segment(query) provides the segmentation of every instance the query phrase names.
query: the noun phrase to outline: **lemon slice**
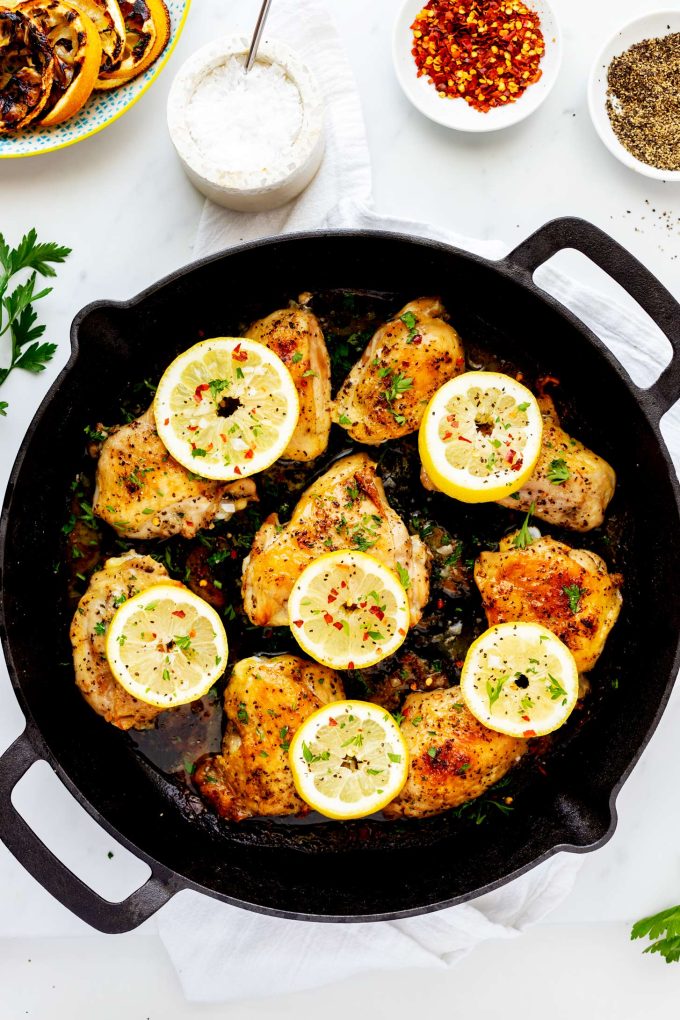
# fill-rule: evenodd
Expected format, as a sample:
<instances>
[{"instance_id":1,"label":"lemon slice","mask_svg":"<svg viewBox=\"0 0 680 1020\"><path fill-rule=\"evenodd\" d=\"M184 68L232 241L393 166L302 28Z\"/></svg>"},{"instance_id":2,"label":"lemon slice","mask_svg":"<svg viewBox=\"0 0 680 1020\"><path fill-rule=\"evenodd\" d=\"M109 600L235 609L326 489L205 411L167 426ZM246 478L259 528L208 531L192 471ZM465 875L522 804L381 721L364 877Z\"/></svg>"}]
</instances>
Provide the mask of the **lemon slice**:
<instances>
[{"instance_id":1,"label":"lemon slice","mask_svg":"<svg viewBox=\"0 0 680 1020\"><path fill-rule=\"evenodd\" d=\"M419 450L423 466L434 485L449 496L468 503L498 501L519 490L531 476L540 453L543 426L541 413L535 397L526 387L507 375L493 372L467 372L445 383L432 398L425 412L419 434Z\"/></svg>"},{"instance_id":2,"label":"lemon slice","mask_svg":"<svg viewBox=\"0 0 680 1020\"><path fill-rule=\"evenodd\" d=\"M360 669L373 665L395 652L405 640L410 624L408 597L396 574L367 553L346 550L339 550L320 556L305 569L294 586L288 601L289 622L293 634L303 650L322 664L335 669Z\"/></svg>"},{"instance_id":3,"label":"lemon slice","mask_svg":"<svg viewBox=\"0 0 680 1020\"><path fill-rule=\"evenodd\" d=\"M267 468L281 456L291 440L299 415L299 399L292 377L278 356L257 341L235 338L217 338L200 342L177 357L163 374L156 393L154 408L157 431L162 441L175 460L197 475L217 480L233 480L254 474Z\"/></svg>"},{"instance_id":4,"label":"lemon slice","mask_svg":"<svg viewBox=\"0 0 680 1020\"><path fill-rule=\"evenodd\" d=\"M228 654L227 636L220 618L213 608L189 590L169 584L158 584L150 587L122 604L112 619L106 637L106 656L114 677L129 694L148 704L162 708L170 708L197 700L205 694L225 670Z\"/></svg>"},{"instance_id":5,"label":"lemon slice","mask_svg":"<svg viewBox=\"0 0 680 1020\"><path fill-rule=\"evenodd\" d=\"M461 694L469 709L484 726L510 736L526 738L548 734L564 724L575 706L578 695L578 670L572 653L556 635L538 623L514 622L496 625L485 632L470 646L461 673Z\"/></svg>"},{"instance_id":6,"label":"lemon slice","mask_svg":"<svg viewBox=\"0 0 680 1020\"><path fill-rule=\"evenodd\" d=\"M298 794L311 807L328 817L338 819L359 818L379 811L398 795L405 784L408 772L409 754L399 727L389 712L377 705L360 701L341 701L326 705L308 717L296 732L291 742L289 756L293 778Z\"/></svg>"}]
</instances>

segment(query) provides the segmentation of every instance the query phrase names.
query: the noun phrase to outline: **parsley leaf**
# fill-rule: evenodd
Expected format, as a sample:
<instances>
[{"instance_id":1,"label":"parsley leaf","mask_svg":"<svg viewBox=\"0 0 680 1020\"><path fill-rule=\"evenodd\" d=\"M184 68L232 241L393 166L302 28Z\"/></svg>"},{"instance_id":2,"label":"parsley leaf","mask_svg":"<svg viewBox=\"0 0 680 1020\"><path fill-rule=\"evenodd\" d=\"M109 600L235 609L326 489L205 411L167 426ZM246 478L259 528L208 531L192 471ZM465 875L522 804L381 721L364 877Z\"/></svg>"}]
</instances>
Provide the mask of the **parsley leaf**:
<instances>
[{"instance_id":1,"label":"parsley leaf","mask_svg":"<svg viewBox=\"0 0 680 1020\"><path fill-rule=\"evenodd\" d=\"M399 579L402 586L407 591L411 584L410 577L408 572L401 564L397 562L396 566Z\"/></svg>"},{"instance_id":2,"label":"parsley leaf","mask_svg":"<svg viewBox=\"0 0 680 1020\"><path fill-rule=\"evenodd\" d=\"M22 239L16 249L11 249L0 233L0 336L10 334L10 364L0 370L0 386L14 369L20 368L35 374L43 370L56 351L56 345L51 343L38 343L46 328L42 325L36 325L37 315L32 304L51 293L51 287L36 289L38 276L53 278L56 274L52 264L63 263L71 250L52 242L38 243L36 231L32 229ZM11 281L25 270L31 271L29 278L17 283L11 293L6 293ZM4 400L0 404L0 415L6 416L8 404Z\"/></svg>"},{"instance_id":3,"label":"parsley leaf","mask_svg":"<svg viewBox=\"0 0 680 1020\"><path fill-rule=\"evenodd\" d=\"M570 472L567 464L565 460L560 458L552 461L549 466L547 474L548 480L554 484L560 485L565 483L570 477Z\"/></svg>"},{"instance_id":4,"label":"parsley leaf","mask_svg":"<svg viewBox=\"0 0 680 1020\"><path fill-rule=\"evenodd\" d=\"M580 610L580 601L583 593L581 588L576 584L571 584L573 585L564 586L562 590L568 600L570 609L573 614L577 614Z\"/></svg>"},{"instance_id":5,"label":"parsley leaf","mask_svg":"<svg viewBox=\"0 0 680 1020\"><path fill-rule=\"evenodd\" d=\"M499 698L504 685L510 678L510 674L509 674L496 680L486 680L486 689L489 702L489 708L492 708L493 706Z\"/></svg>"},{"instance_id":6,"label":"parsley leaf","mask_svg":"<svg viewBox=\"0 0 680 1020\"><path fill-rule=\"evenodd\" d=\"M656 953L662 955L668 963L680 961L680 904L638 921L631 929L631 940L647 937L651 940L651 944L646 947L644 953Z\"/></svg>"}]
</instances>

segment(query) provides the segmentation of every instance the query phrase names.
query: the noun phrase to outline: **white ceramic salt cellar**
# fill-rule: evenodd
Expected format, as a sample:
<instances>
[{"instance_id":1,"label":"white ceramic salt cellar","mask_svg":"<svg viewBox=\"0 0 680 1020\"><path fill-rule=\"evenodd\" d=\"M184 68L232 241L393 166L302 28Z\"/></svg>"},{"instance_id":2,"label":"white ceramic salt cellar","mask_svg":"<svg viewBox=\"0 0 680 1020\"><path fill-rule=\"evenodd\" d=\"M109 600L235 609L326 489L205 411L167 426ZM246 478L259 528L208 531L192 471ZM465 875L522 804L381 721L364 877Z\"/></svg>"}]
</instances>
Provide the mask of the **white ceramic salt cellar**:
<instances>
[{"instance_id":1,"label":"white ceramic salt cellar","mask_svg":"<svg viewBox=\"0 0 680 1020\"><path fill-rule=\"evenodd\" d=\"M208 44L188 59L177 74L170 92L167 111L170 136L188 178L201 193L221 206L244 212L259 212L279 207L297 196L307 187L319 169L324 151L323 101L314 76L297 54L284 43L271 40L261 42L253 68L246 76L243 71L249 47L248 38L234 35Z\"/></svg>"}]
</instances>

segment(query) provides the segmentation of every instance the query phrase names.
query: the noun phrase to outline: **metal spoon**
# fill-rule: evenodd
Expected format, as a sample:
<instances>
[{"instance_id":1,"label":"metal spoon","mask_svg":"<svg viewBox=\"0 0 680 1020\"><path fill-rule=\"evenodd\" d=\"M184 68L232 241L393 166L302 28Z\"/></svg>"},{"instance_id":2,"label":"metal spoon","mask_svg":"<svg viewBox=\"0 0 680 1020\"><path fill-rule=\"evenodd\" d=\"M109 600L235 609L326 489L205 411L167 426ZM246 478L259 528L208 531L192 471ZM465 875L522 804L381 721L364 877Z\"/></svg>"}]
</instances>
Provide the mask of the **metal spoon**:
<instances>
[{"instance_id":1,"label":"metal spoon","mask_svg":"<svg viewBox=\"0 0 680 1020\"><path fill-rule=\"evenodd\" d=\"M264 0L258 16L247 59L244 68L244 73L247 74L250 70L256 58L262 35L271 4L272 0Z\"/></svg>"}]
</instances>

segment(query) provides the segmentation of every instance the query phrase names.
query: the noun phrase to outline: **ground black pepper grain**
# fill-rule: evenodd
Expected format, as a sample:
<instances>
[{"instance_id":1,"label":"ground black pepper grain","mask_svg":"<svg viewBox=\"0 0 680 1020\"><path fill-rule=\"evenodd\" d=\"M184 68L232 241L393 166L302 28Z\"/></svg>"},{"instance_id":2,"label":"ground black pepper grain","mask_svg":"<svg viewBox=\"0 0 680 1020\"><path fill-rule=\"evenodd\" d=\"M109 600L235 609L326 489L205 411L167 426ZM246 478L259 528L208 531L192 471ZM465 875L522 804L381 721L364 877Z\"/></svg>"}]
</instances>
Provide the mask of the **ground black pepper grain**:
<instances>
[{"instance_id":1,"label":"ground black pepper grain","mask_svg":"<svg viewBox=\"0 0 680 1020\"><path fill-rule=\"evenodd\" d=\"M644 40L613 59L608 70L607 112L615 134L626 149L639 160L657 168L671 171L680 170L680 33L673 33L664 37Z\"/></svg>"}]
</instances>

